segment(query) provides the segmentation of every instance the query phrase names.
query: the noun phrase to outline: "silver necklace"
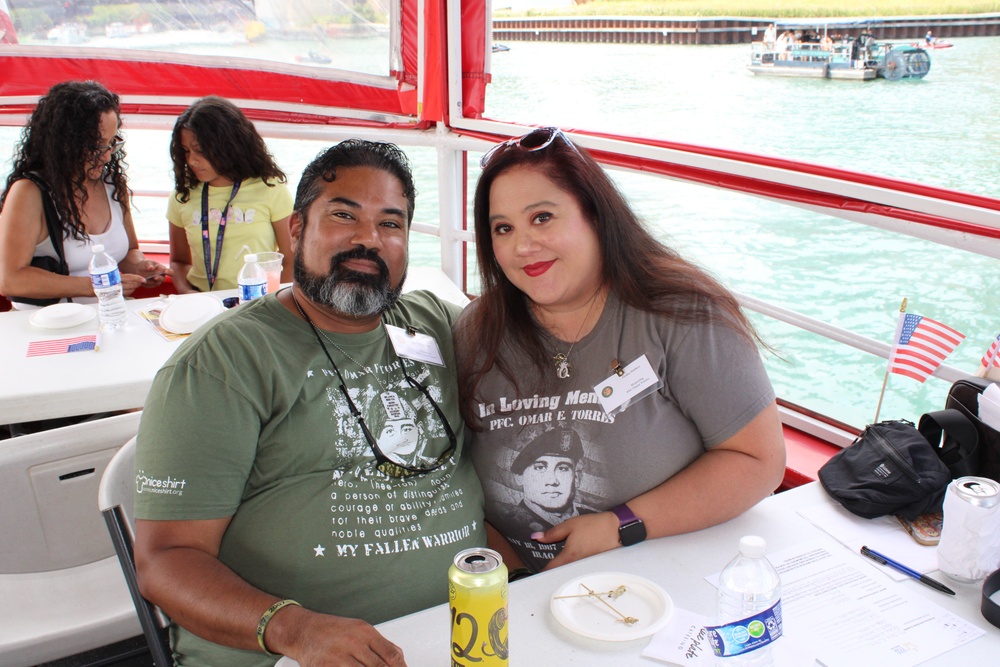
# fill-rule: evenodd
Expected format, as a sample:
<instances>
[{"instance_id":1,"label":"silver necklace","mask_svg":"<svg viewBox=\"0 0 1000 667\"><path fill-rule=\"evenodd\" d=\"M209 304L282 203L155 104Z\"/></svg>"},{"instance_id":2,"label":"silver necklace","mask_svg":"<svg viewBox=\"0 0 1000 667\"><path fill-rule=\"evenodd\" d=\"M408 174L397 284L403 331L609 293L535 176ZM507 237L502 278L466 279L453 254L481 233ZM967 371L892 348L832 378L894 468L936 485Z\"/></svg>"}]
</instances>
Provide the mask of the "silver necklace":
<instances>
[{"instance_id":1,"label":"silver necklace","mask_svg":"<svg viewBox=\"0 0 1000 667\"><path fill-rule=\"evenodd\" d=\"M574 369L573 364L569 361L569 357L576 343L581 338L581 334L587 322L600 293L599 289L592 298L590 305L574 340L565 354L558 352L553 358L557 376L561 379L566 379L572 376Z\"/></svg>"}]
</instances>

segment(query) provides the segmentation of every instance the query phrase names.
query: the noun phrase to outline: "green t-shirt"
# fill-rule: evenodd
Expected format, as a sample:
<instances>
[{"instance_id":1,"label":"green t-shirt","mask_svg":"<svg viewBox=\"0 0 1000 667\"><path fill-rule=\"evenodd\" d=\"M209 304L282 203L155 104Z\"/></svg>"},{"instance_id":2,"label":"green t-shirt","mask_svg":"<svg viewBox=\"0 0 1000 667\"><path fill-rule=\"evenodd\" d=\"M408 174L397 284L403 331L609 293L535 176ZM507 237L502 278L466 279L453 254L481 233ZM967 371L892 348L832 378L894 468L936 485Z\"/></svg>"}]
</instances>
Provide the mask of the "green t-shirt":
<instances>
[{"instance_id":1,"label":"green t-shirt","mask_svg":"<svg viewBox=\"0 0 1000 667\"><path fill-rule=\"evenodd\" d=\"M251 584L278 597L295 599L309 609L378 623L447 601L447 569L458 550L485 545L482 490L462 441L464 428L459 414L451 324L459 312L427 291L405 294L384 320L403 329L409 324L438 341L445 367L405 359L407 374L425 385L442 410L458 440L457 452L443 467L423 475L393 479L375 469L375 458L341 392L339 381L310 327L269 295L222 315L183 344L157 375L147 401L138 436L136 517L161 521L233 517L221 543L220 560ZM346 387L383 451L393 452L392 436L406 431L413 453L407 462L433 460L449 446L443 424L427 401L404 380L395 352L381 327L360 335L325 333L324 343L343 376ZM220 647L175 626L171 635L179 666L268 665L275 661L262 654Z\"/></svg>"},{"instance_id":2,"label":"green t-shirt","mask_svg":"<svg viewBox=\"0 0 1000 667\"><path fill-rule=\"evenodd\" d=\"M230 202L216 280L212 290L233 289L237 287L237 276L244 263L244 254L278 250L273 224L290 216L293 210L293 198L288 185L271 180L270 186L259 178L252 178L242 182L236 197ZM191 255L191 267L187 276L188 281L201 291L209 291L202 236L202 185L190 190L188 202L180 203L174 193L168 198L167 217L170 224L184 229ZM209 228L210 262L215 265L217 239L221 214L232 194L232 186L209 186Z\"/></svg>"}]
</instances>

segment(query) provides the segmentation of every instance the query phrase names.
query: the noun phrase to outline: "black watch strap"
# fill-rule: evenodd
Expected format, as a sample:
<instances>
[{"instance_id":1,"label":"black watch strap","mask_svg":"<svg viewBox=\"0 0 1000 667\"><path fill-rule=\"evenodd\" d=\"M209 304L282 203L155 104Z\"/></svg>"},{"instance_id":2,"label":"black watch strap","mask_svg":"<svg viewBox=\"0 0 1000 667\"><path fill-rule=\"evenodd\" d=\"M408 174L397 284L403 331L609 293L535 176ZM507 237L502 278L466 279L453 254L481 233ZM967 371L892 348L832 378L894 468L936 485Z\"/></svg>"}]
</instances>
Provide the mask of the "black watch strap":
<instances>
[{"instance_id":1,"label":"black watch strap","mask_svg":"<svg viewBox=\"0 0 1000 667\"><path fill-rule=\"evenodd\" d=\"M992 597L1000 588L1000 569L989 575L986 579L982 588L981 603L981 612L984 618L996 627L1000 627L1000 605L993 601Z\"/></svg>"},{"instance_id":2,"label":"black watch strap","mask_svg":"<svg viewBox=\"0 0 1000 667\"><path fill-rule=\"evenodd\" d=\"M616 507L611 510L619 519L619 541L624 546L630 546L636 544L645 540L647 536L646 530L643 522L632 511L625 503Z\"/></svg>"}]
</instances>

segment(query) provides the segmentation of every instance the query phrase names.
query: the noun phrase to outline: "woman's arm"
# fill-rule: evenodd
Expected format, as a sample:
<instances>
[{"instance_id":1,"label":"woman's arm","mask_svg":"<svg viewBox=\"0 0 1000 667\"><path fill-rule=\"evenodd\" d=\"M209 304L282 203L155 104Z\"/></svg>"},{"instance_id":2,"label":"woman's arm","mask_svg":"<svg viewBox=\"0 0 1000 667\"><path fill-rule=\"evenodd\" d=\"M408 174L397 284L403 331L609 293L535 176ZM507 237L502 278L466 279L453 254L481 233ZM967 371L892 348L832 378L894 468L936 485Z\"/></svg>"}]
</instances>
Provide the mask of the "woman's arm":
<instances>
[{"instance_id":1,"label":"woman's arm","mask_svg":"<svg viewBox=\"0 0 1000 667\"><path fill-rule=\"evenodd\" d=\"M169 223L170 266L174 285L179 294L188 293L197 291L188 281L187 277L191 266L191 250L183 227Z\"/></svg>"},{"instance_id":2,"label":"woman's arm","mask_svg":"<svg viewBox=\"0 0 1000 667\"><path fill-rule=\"evenodd\" d=\"M696 531L721 523L739 515L773 492L781 483L785 465L785 445L776 403L772 403L732 437L707 451L667 481L626 503L630 509L645 523L648 539ZM543 543L551 543L567 540L563 550L545 569L551 568L618 547L618 519L611 511L577 516L531 538Z\"/></svg>"},{"instance_id":3,"label":"woman's arm","mask_svg":"<svg viewBox=\"0 0 1000 667\"><path fill-rule=\"evenodd\" d=\"M140 287L155 288L164 282L166 276L172 274L170 269L155 261L146 259L144 255L140 249L130 209L126 210L123 217L123 225L128 239L129 250L118 266L122 277L123 293L127 296Z\"/></svg>"},{"instance_id":4,"label":"woman's arm","mask_svg":"<svg viewBox=\"0 0 1000 667\"><path fill-rule=\"evenodd\" d=\"M31 266L36 246L48 237L42 201L41 192L36 184L27 179L21 179L12 184L0 216L0 295L41 298L94 296L89 276L65 276Z\"/></svg>"},{"instance_id":5,"label":"woman's arm","mask_svg":"<svg viewBox=\"0 0 1000 667\"><path fill-rule=\"evenodd\" d=\"M281 283L291 282L293 278L293 267L294 261L289 228L290 215L280 220L272 221L275 236L278 249L283 255L281 277Z\"/></svg>"}]
</instances>

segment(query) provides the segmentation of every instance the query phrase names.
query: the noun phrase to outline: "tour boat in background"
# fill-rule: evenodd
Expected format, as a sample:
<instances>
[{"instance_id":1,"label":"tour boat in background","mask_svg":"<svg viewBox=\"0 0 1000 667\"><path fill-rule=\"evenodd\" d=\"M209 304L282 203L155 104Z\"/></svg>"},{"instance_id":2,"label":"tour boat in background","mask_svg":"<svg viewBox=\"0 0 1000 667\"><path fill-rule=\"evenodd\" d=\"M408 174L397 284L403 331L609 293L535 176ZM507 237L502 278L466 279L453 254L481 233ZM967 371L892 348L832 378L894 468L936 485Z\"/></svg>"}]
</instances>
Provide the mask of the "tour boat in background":
<instances>
[{"instance_id":1,"label":"tour boat in background","mask_svg":"<svg viewBox=\"0 0 1000 667\"><path fill-rule=\"evenodd\" d=\"M33 40L4 32L0 49L0 126L21 127L39 97L54 83L70 79L96 79L120 95L128 128L170 129L179 113L196 98L213 93L236 101L266 137L333 142L356 136L393 142L405 148L431 148L437 156L435 191L440 205L437 222L414 221L412 232L437 241L441 271L465 292L475 293L473 235L467 227L470 185L475 183L479 156L496 142L525 133L530 127L490 117L485 104L491 73L490 4L481 0L390 0L384 21L389 37L384 72L353 71L289 54L270 60L242 57L237 47L231 55L193 53L180 46L153 49L175 34L182 46L187 31L206 31L182 15L154 24L154 29L132 31L115 21L85 34L77 22L50 29L51 39ZM1000 259L1000 199L792 159L624 134L608 128L563 128L605 166L766 200ZM39 555L36 568L0 569L0 664L19 667L62 658L142 634L109 541L105 550ZM815 479L816 468L839 448L851 443L861 425L849 425L789 401L779 400L789 453L784 489ZM315 4L306 0L258 0L243 26L228 25L215 33L238 47L252 31L255 42L265 43L270 33L304 40L311 34L333 39L359 31L317 23L318 30L302 28ZM747 294L739 294L743 306L757 315L811 332L874 357L888 358L890 341L878 340ZM968 371L944 364L934 374L948 383L968 375ZM143 242L147 254L167 254L166 242ZM821 359L803 375L832 372ZM351 21L377 23L384 17L352 16ZM125 48L128 40L143 40L144 48ZM885 70L896 49L889 49L880 66ZM816 59L828 75L839 68ZM7 8L14 0L0 0L0 19ZM15 617L22 635L10 635ZM36 499L24 497L22 506L32 507ZM39 520L30 512L22 515L25 521ZM15 447L16 441L2 441L0 447ZM925 51L910 49L911 59ZM58 511L45 516L58 521Z\"/></svg>"},{"instance_id":2,"label":"tour boat in background","mask_svg":"<svg viewBox=\"0 0 1000 667\"><path fill-rule=\"evenodd\" d=\"M930 57L920 44L896 44L889 42L869 42L863 37L849 35L849 31L862 30L862 35L869 34L871 20L829 20L821 21L780 21L775 24L776 40L752 42L749 70L756 75L854 80L868 81L879 77L892 81L908 78L922 79L930 70ZM790 39L785 39L784 34L795 34Z\"/></svg>"}]
</instances>

